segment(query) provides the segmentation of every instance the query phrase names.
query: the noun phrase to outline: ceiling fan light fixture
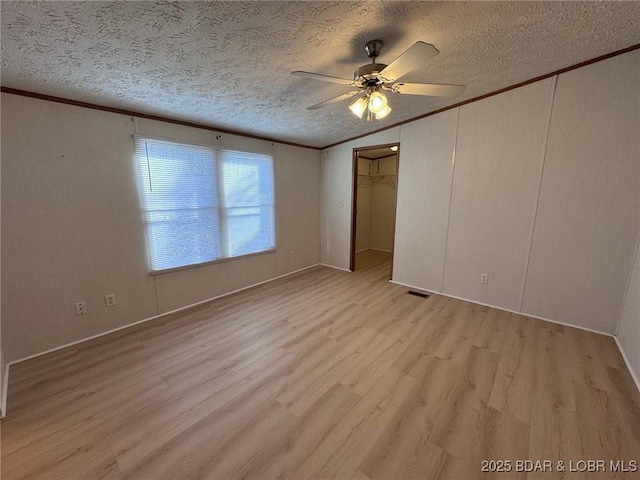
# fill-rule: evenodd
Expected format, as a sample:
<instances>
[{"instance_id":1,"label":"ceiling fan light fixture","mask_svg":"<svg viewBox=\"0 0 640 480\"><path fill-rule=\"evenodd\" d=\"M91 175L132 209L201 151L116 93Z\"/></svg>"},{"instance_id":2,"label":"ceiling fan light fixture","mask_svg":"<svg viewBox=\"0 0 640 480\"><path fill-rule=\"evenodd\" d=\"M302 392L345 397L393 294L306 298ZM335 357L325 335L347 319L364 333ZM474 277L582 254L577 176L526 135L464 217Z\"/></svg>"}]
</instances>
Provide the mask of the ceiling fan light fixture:
<instances>
[{"instance_id":1,"label":"ceiling fan light fixture","mask_svg":"<svg viewBox=\"0 0 640 480\"><path fill-rule=\"evenodd\" d=\"M375 116L377 120L380 120L388 115L392 110L388 105L385 105L384 109L379 112L376 113ZM395 151L392 146L392 151ZM397 151L397 146L396 149Z\"/></svg>"},{"instance_id":2,"label":"ceiling fan light fixture","mask_svg":"<svg viewBox=\"0 0 640 480\"><path fill-rule=\"evenodd\" d=\"M403 53L389 64L377 63L376 59L379 55L383 42L379 40L373 40L367 43L365 50L373 62L359 67L355 72L353 80L349 79L302 71L290 72L294 75L344 85L355 89L333 98L307 108L313 110L335 103L347 98L354 98L361 97L348 107L358 118L362 119L366 111L366 121L371 122L373 116L379 120L385 118L392 110L385 95L381 90L387 90L397 94L401 94L442 97L449 97L459 95L464 91L465 87L461 85L429 84L425 83L408 83L399 81L401 77L440 53L433 45L421 41L417 41Z\"/></svg>"},{"instance_id":3,"label":"ceiling fan light fixture","mask_svg":"<svg viewBox=\"0 0 640 480\"><path fill-rule=\"evenodd\" d=\"M387 108L387 99L380 91L376 91L370 94L369 101L369 109L372 113L377 114L381 112Z\"/></svg>"},{"instance_id":4,"label":"ceiling fan light fixture","mask_svg":"<svg viewBox=\"0 0 640 480\"><path fill-rule=\"evenodd\" d=\"M367 107L368 103L367 99L365 98L359 98L358 100L349 106L349 109L357 116L361 119Z\"/></svg>"}]
</instances>

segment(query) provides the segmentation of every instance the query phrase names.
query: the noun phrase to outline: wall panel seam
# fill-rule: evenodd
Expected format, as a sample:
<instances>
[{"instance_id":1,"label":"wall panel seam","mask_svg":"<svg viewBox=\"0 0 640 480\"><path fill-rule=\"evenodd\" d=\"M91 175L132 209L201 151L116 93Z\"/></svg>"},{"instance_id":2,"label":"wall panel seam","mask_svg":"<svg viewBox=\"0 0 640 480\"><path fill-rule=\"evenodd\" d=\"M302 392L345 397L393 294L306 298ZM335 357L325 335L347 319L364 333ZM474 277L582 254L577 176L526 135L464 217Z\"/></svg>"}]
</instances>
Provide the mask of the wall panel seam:
<instances>
[{"instance_id":1,"label":"wall panel seam","mask_svg":"<svg viewBox=\"0 0 640 480\"><path fill-rule=\"evenodd\" d=\"M535 204L531 229L528 245L527 253L520 297L519 307L518 311L522 311L530 262L538 211L540 197L546 160L551 122L556 93L558 76L557 75L553 77L553 85L551 95L551 101L547 123L545 136L543 142L542 164L540 169L538 187L536 194Z\"/></svg>"},{"instance_id":2,"label":"wall panel seam","mask_svg":"<svg viewBox=\"0 0 640 480\"><path fill-rule=\"evenodd\" d=\"M451 213L453 189L455 174L455 160L456 156L459 127L460 108L457 108L456 130L455 135L454 146L451 165L451 173L450 192L448 206L447 224L445 238L445 249L442 266L440 292L444 292L444 284L448 246Z\"/></svg>"}]
</instances>

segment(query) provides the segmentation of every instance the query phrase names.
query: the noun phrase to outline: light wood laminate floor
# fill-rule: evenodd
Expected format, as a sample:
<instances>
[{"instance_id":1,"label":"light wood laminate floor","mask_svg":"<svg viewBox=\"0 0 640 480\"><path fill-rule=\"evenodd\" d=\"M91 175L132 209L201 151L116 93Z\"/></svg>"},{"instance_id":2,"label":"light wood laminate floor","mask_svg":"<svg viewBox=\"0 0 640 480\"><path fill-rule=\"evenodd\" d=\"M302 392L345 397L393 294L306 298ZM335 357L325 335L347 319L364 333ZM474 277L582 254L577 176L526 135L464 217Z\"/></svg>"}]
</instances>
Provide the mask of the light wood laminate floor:
<instances>
[{"instance_id":1,"label":"light wood laminate floor","mask_svg":"<svg viewBox=\"0 0 640 480\"><path fill-rule=\"evenodd\" d=\"M640 460L640 397L612 338L436 295L426 299L407 294L407 289L388 283L389 255L370 251L359 254L356 273L350 273L319 267L214 301L206 306L14 366L10 374L9 415L2 422L2 478L85 479L305 478L365 479L588 478L639 479L640 473L560 473L555 470L556 461L603 460ZM514 472L516 460L553 460L554 472L530 473ZM510 473L481 473L482 460L509 460L513 465Z\"/></svg>"}]
</instances>

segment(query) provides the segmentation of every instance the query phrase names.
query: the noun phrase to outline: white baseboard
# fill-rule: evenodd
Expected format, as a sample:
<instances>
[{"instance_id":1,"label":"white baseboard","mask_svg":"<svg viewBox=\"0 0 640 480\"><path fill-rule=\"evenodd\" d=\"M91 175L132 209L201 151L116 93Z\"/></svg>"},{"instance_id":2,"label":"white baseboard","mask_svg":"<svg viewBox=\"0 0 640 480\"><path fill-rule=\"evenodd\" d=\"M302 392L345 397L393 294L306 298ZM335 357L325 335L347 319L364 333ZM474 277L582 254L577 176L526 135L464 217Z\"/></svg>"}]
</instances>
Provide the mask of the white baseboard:
<instances>
[{"instance_id":1,"label":"white baseboard","mask_svg":"<svg viewBox=\"0 0 640 480\"><path fill-rule=\"evenodd\" d=\"M339 267L322 263L318 264L318 265L334 269L346 272L351 273L351 270L346 269Z\"/></svg>"},{"instance_id":2,"label":"white baseboard","mask_svg":"<svg viewBox=\"0 0 640 480\"><path fill-rule=\"evenodd\" d=\"M476 304L509 312L521 315L528 317L553 323L590 332L615 338L613 334L575 325L546 318L502 307L481 302L436 291L429 290L400 282L392 280L389 282L412 289L425 292L444 296L460 300L471 302Z\"/></svg>"},{"instance_id":3,"label":"white baseboard","mask_svg":"<svg viewBox=\"0 0 640 480\"><path fill-rule=\"evenodd\" d=\"M629 360L624 351L621 345L618 340L618 336L614 336L614 339L624 361L630 374L633 379L638 390L640 393L640 380L634 371Z\"/></svg>"},{"instance_id":4,"label":"white baseboard","mask_svg":"<svg viewBox=\"0 0 640 480\"><path fill-rule=\"evenodd\" d=\"M54 352L86 342L98 338L123 330L148 322L162 318L173 314L182 312L230 295L262 285L321 265L323 265L318 263L260 282L238 289L198 302L150 317L119 327L57 347L9 362L6 365L1 394L2 417L6 416L7 412L6 410L9 370L10 372L10 366Z\"/></svg>"}]
</instances>

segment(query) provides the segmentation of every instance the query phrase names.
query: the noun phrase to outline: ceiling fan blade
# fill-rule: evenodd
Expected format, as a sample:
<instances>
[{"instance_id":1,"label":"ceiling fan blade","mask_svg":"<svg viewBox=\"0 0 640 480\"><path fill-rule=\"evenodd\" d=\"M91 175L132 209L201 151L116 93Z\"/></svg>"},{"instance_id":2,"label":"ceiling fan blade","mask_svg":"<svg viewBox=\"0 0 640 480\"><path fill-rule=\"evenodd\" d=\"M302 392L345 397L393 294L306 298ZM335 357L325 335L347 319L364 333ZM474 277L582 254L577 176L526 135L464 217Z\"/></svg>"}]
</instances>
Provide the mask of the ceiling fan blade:
<instances>
[{"instance_id":1,"label":"ceiling fan blade","mask_svg":"<svg viewBox=\"0 0 640 480\"><path fill-rule=\"evenodd\" d=\"M392 85L392 91L396 93L414 95L434 96L443 97L450 97L459 95L464 92L466 87L461 85L428 84L414 83L399 83Z\"/></svg>"},{"instance_id":2,"label":"ceiling fan blade","mask_svg":"<svg viewBox=\"0 0 640 480\"><path fill-rule=\"evenodd\" d=\"M325 106L331 104L338 102L345 99L356 95L360 93L360 90L354 90L328 100L314 105L307 108L309 110L314 110Z\"/></svg>"},{"instance_id":3,"label":"ceiling fan blade","mask_svg":"<svg viewBox=\"0 0 640 480\"><path fill-rule=\"evenodd\" d=\"M312 79L329 82L335 83L343 85L355 85L354 80L324 75L310 72L300 71L294 71L290 73L295 76L311 78Z\"/></svg>"},{"instance_id":4,"label":"ceiling fan blade","mask_svg":"<svg viewBox=\"0 0 640 480\"><path fill-rule=\"evenodd\" d=\"M436 56L440 52L432 45L424 42L418 41L403 53L390 64L381 71L379 75L386 81L389 82L396 80L410 71L420 66L428 60Z\"/></svg>"}]
</instances>

